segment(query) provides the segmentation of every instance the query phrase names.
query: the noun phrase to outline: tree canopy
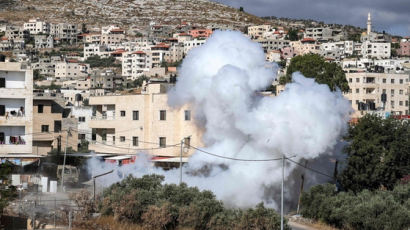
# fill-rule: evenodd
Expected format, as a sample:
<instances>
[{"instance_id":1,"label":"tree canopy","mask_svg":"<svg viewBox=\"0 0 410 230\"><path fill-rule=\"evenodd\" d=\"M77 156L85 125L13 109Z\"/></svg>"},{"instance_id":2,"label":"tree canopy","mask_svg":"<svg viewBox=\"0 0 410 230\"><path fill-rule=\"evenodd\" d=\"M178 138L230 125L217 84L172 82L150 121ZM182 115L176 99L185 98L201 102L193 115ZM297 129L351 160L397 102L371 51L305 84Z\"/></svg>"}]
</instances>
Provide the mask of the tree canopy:
<instances>
[{"instance_id":1,"label":"tree canopy","mask_svg":"<svg viewBox=\"0 0 410 230\"><path fill-rule=\"evenodd\" d=\"M381 188L392 189L397 182L405 176L410 174L410 123L392 118L384 119L375 115L367 115L359 120L357 124L350 127L346 140L351 143L345 149L348 156L346 167L339 178L344 189L356 192L360 191L364 189L375 190Z\"/></svg>"},{"instance_id":2,"label":"tree canopy","mask_svg":"<svg viewBox=\"0 0 410 230\"><path fill-rule=\"evenodd\" d=\"M332 91L335 91L338 87L342 92L347 92L349 89L348 83L344 72L340 66L335 63L329 63L325 61L322 57L316 54L304 54L306 55L293 57L287 69L286 75L280 78L280 84L285 84L291 81L291 77L292 73L300 71L305 77L314 78L318 83L323 84L327 84Z\"/></svg>"}]
</instances>

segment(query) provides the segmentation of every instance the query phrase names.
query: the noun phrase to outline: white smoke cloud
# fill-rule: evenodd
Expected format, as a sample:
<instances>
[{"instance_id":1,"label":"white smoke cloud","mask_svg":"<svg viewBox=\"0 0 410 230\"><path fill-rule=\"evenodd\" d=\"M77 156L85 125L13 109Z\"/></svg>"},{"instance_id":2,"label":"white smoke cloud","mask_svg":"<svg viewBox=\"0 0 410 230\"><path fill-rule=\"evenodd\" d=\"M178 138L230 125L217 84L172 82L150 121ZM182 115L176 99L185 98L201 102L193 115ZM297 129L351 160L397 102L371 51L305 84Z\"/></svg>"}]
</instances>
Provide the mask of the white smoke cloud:
<instances>
[{"instance_id":1,"label":"white smoke cloud","mask_svg":"<svg viewBox=\"0 0 410 230\"><path fill-rule=\"evenodd\" d=\"M350 105L340 92L331 92L328 86L318 84L312 79L305 78L299 73L293 74L293 82L287 85L285 91L276 97L259 96L258 91L267 88L276 77L276 66L265 63L265 56L261 46L238 32L228 31L216 31L205 44L190 51L182 64L176 86L169 93L169 105L176 107L189 103L194 107L195 118L199 126L204 130L203 139L205 146L204 150L228 157L247 159L266 159L277 158L284 154L288 156L295 156L294 160L316 158L321 154L330 150L335 146L341 135L345 133L351 109ZM184 181L189 185L212 191L228 205L240 207L250 207L262 201L271 207L277 208L275 201L279 194L275 192L280 185L281 173L281 161L257 162L243 162L218 158L197 152L190 159L188 164L184 166L185 173L199 170L207 166L209 173L206 177L184 174ZM178 182L178 170L164 171L139 163L130 170L122 169L123 171L132 172L138 176L148 173L157 173L165 175L167 183ZM294 169L295 164L286 164L286 176Z\"/></svg>"}]
</instances>

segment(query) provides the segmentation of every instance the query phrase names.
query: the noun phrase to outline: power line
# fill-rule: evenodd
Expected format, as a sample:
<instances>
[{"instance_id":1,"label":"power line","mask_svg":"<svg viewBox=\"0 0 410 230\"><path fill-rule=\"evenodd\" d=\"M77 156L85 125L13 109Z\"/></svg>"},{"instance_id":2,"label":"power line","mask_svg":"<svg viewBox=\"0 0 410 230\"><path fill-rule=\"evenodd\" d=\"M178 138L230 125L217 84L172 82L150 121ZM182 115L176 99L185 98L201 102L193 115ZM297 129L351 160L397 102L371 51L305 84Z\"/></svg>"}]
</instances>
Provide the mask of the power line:
<instances>
[{"instance_id":1,"label":"power line","mask_svg":"<svg viewBox=\"0 0 410 230\"><path fill-rule=\"evenodd\" d=\"M334 177L319 171L312 168L306 166L302 164L292 160L288 158L285 158L288 160L293 163L298 165L304 168L319 174L333 179Z\"/></svg>"},{"instance_id":2,"label":"power line","mask_svg":"<svg viewBox=\"0 0 410 230\"><path fill-rule=\"evenodd\" d=\"M198 148L191 145L189 146L195 149L200 152L216 157L224 159L232 160L237 161L254 162L274 161L281 160L282 158L283 157L278 158L264 159L245 159L229 157L224 156L209 152Z\"/></svg>"}]
</instances>

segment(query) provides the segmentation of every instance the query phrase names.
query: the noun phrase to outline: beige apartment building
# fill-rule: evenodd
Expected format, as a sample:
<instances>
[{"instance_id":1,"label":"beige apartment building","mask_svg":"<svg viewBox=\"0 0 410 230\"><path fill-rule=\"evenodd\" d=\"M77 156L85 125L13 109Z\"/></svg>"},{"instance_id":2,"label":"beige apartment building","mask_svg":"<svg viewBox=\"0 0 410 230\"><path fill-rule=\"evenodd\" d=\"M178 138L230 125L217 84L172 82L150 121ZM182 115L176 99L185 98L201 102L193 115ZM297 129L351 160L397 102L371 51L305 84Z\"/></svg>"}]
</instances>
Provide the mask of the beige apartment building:
<instances>
[{"instance_id":1,"label":"beige apartment building","mask_svg":"<svg viewBox=\"0 0 410 230\"><path fill-rule=\"evenodd\" d=\"M354 110L353 118L358 118L369 112L380 110L387 112L393 115L409 115L409 91L410 83L408 74L373 73L363 72L361 73L347 73L346 76L350 89L349 93L346 93L345 96L351 103ZM382 96L383 92L386 96L386 103L382 103ZM367 105L359 110L359 103L361 102ZM374 107L370 105L374 102Z\"/></svg>"},{"instance_id":2,"label":"beige apartment building","mask_svg":"<svg viewBox=\"0 0 410 230\"><path fill-rule=\"evenodd\" d=\"M32 146L33 121L32 117L33 107L33 71L26 66L19 63L0 62L0 154L31 154Z\"/></svg>"},{"instance_id":3,"label":"beige apartment building","mask_svg":"<svg viewBox=\"0 0 410 230\"><path fill-rule=\"evenodd\" d=\"M69 60L65 62L57 62L55 65L55 79L70 78L87 77L89 73L90 69L90 65L88 64L82 63L78 63L78 61L74 60Z\"/></svg>"},{"instance_id":4,"label":"beige apartment building","mask_svg":"<svg viewBox=\"0 0 410 230\"><path fill-rule=\"evenodd\" d=\"M193 119L193 115L189 107L185 106L179 109L173 109L168 106L167 101L167 85L156 83L144 85L141 94L127 95L99 96L91 97L89 103L93 108L94 113L89 125L92 130L92 140L89 149L99 153L124 154L133 154L144 152L156 156L180 156L180 146L174 146L184 139L185 143L183 150L183 157L193 155L194 151L190 146L202 147L201 137L201 133L196 126Z\"/></svg>"},{"instance_id":5,"label":"beige apartment building","mask_svg":"<svg viewBox=\"0 0 410 230\"><path fill-rule=\"evenodd\" d=\"M78 142L77 119L69 117L70 110L66 110L64 107L64 100L55 94L45 93L38 93L34 96L33 107L33 144L32 153L38 155L45 155L53 149L58 149L59 144L61 147L61 151L64 152L67 141L67 135L69 129L70 131L68 138L68 147L70 147L76 151Z\"/></svg>"}]
</instances>

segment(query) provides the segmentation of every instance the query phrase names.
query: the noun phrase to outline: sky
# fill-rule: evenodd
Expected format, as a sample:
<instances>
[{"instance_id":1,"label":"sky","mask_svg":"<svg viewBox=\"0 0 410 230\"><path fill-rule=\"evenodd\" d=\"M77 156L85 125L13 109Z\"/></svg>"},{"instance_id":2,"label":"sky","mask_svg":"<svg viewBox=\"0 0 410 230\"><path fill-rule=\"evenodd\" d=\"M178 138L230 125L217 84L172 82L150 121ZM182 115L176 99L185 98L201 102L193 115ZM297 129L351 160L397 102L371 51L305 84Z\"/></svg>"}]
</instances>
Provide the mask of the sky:
<instances>
[{"instance_id":1,"label":"sky","mask_svg":"<svg viewBox=\"0 0 410 230\"><path fill-rule=\"evenodd\" d=\"M405 36L410 36L410 0L213 0L236 8L243 7L246 12L259 16L268 16L285 17L299 19L311 19L328 23L347 24L366 28L367 16L369 11L372 15L372 29L380 32L385 31L391 34Z\"/></svg>"}]
</instances>

